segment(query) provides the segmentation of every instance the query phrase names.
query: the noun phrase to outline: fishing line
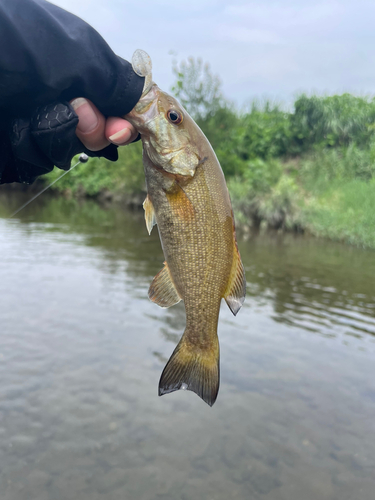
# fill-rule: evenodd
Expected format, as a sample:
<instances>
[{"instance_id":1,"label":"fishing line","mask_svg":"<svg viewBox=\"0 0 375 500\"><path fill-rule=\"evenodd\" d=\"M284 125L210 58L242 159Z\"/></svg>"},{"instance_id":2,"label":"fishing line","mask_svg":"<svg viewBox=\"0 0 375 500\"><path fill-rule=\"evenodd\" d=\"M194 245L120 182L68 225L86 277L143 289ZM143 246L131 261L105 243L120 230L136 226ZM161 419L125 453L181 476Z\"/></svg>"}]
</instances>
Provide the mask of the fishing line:
<instances>
[{"instance_id":1,"label":"fishing line","mask_svg":"<svg viewBox=\"0 0 375 500\"><path fill-rule=\"evenodd\" d=\"M61 175L46 187L44 188L32 198L29 200L8 217L8 219L12 218L43 193L63 177L70 172L77 166L81 163L85 163L87 162L89 158L86 154L82 153L79 158L79 161L72 167Z\"/></svg>"}]
</instances>

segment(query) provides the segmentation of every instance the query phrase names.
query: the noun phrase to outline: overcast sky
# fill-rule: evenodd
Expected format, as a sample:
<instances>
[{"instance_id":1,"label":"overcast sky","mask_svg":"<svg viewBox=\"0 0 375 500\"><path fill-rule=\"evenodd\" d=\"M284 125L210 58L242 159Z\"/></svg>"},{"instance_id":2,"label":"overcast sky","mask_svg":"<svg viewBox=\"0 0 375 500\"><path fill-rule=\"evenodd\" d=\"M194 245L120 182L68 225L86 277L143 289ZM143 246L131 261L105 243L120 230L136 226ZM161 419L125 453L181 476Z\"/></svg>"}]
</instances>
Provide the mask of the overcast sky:
<instances>
[{"instance_id":1,"label":"overcast sky","mask_svg":"<svg viewBox=\"0 0 375 500\"><path fill-rule=\"evenodd\" d=\"M170 50L175 52L179 61L189 56L200 57L211 65L212 71L221 77L225 96L235 101L240 105L256 97L269 97L290 103L298 92L339 93L346 91L358 94L375 94L375 0L283 0L233 1L213 0L54 0L53 2L89 22L106 40L116 53L130 61L134 49L141 48L149 53L153 62L153 79L164 90L169 91L173 81Z\"/></svg>"}]
</instances>

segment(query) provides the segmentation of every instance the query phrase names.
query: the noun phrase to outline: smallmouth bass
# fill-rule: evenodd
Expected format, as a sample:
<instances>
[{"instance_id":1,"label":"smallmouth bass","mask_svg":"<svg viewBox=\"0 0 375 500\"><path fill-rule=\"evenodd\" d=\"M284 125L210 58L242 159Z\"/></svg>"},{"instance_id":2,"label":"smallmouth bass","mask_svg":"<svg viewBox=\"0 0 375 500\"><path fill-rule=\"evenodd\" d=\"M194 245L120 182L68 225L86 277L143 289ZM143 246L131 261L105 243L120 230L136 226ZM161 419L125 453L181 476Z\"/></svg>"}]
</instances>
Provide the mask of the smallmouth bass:
<instances>
[{"instance_id":1,"label":"smallmouth bass","mask_svg":"<svg viewBox=\"0 0 375 500\"><path fill-rule=\"evenodd\" d=\"M217 330L221 298L225 299L233 314L237 314L243 303L246 291L245 273L237 246L232 208L222 169L210 144L200 129L177 100L160 90L151 80L151 72L148 73L142 97L134 108L126 117L140 133L143 145L143 160L148 194L144 203L146 224L149 234L156 223L165 257L164 268L154 277L149 290L149 298L160 306L169 307L183 300L186 313L186 326L185 331L162 373L159 384L159 396L184 388L193 391L212 407L216 399L219 387L219 346ZM137 51L132 58L142 65L148 57L143 51Z\"/></svg>"}]
</instances>

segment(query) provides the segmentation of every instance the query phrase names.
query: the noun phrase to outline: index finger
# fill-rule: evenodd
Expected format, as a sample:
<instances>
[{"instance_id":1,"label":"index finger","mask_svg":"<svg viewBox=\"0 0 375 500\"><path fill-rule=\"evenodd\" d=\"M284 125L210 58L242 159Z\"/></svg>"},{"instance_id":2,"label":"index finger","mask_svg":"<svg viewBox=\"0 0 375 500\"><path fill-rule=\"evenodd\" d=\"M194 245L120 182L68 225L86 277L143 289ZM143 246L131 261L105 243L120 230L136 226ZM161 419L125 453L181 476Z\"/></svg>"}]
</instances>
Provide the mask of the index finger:
<instances>
[{"instance_id":1,"label":"index finger","mask_svg":"<svg viewBox=\"0 0 375 500\"><path fill-rule=\"evenodd\" d=\"M107 139L111 142L117 145L124 145L134 141L138 134L138 133L132 124L126 120L122 118L114 117L109 117L106 122L106 126L105 133Z\"/></svg>"}]
</instances>

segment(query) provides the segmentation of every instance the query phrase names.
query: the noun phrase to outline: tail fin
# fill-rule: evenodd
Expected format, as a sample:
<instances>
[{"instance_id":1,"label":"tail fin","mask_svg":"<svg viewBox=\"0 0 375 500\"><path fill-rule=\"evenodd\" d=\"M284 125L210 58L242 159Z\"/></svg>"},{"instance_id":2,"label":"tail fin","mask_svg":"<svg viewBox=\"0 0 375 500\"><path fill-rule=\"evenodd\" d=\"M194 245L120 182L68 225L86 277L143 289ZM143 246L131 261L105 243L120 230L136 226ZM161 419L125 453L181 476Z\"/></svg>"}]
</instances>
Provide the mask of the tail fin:
<instances>
[{"instance_id":1,"label":"tail fin","mask_svg":"<svg viewBox=\"0 0 375 500\"><path fill-rule=\"evenodd\" d=\"M206 348L196 347L192 344L184 339L184 334L165 367L161 376L159 384L159 396L173 392L180 389L185 389L193 391L200 397L210 406L214 404L216 400L219 388L219 345L216 338L216 344Z\"/></svg>"}]
</instances>

